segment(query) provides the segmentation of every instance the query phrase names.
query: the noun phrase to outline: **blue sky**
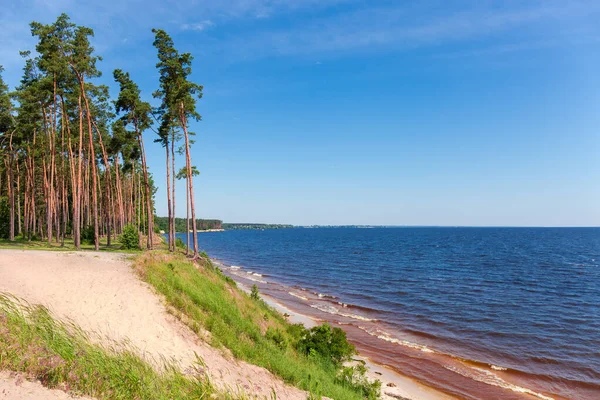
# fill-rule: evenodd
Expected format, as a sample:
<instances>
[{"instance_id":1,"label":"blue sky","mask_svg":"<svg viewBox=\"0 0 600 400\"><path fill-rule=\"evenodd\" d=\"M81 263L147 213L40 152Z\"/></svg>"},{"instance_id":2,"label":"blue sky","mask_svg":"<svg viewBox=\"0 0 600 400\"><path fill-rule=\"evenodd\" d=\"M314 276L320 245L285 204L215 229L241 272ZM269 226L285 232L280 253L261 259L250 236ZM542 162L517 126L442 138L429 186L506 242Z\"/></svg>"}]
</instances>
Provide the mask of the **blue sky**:
<instances>
[{"instance_id":1,"label":"blue sky","mask_svg":"<svg viewBox=\"0 0 600 400\"><path fill-rule=\"evenodd\" d=\"M23 66L17 51L34 47L27 23L33 20L49 23L66 11L76 23L92 27L97 32L93 44L104 59L99 66L105 75L97 81L111 85L112 95L117 93L111 77L114 67L129 71L149 101L158 84L151 28L167 29L179 49L195 55L193 79L206 87L198 107L204 121L191 125L198 136L191 155L202 174L195 181L198 216L234 222L261 222L307 224L600 226L600 1L505 1L479 0L369 1L351 0L103 1L99 2L7 0L0 10L0 63L11 86L17 83ZM149 163L159 187L156 204L159 215L166 215L163 149L152 143L153 133L147 132ZM178 215L185 215L185 186L179 185Z\"/></svg>"}]
</instances>

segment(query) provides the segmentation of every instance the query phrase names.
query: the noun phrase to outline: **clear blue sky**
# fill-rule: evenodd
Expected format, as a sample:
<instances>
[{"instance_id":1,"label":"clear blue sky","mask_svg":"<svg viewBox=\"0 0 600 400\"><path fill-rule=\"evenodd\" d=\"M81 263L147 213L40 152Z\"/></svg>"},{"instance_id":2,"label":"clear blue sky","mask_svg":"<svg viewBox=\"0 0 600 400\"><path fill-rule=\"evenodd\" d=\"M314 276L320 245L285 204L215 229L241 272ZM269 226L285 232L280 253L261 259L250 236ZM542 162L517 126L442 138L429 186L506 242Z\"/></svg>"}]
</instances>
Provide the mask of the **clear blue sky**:
<instances>
[{"instance_id":1,"label":"clear blue sky","mask_svg":"<svg viewBox=\"0 0 600 400\"><path fill-rule=\"evenodd\" d=\"M149 100L158 85L151 27L163 28L172 35L178 49L195 55L193 79L206 87L198 106L204 120L191 126L198 135L191 154L202 175L195 182L198 216L234 222L259 222L313 224L600 226L600 1L480 1L241 0L145 1L7 0L0 9L0 63L11 86L18 82L22 65L17 51L33 48L27 24L33 20L49 23L64 11L77 23L92 27L97 34L93 44L104 60L99 66L105 75L98 81L111 85L112 95L117 93L111 78L114 67L129 71ZM149 143L150 167L160 188L156 203L158 215L166 215L163 150ZM185 190L183 183L179 186L178 215L185 216ZM148 132L145 142L152 143L153 134Z\"/></svg>"}]
</instances>

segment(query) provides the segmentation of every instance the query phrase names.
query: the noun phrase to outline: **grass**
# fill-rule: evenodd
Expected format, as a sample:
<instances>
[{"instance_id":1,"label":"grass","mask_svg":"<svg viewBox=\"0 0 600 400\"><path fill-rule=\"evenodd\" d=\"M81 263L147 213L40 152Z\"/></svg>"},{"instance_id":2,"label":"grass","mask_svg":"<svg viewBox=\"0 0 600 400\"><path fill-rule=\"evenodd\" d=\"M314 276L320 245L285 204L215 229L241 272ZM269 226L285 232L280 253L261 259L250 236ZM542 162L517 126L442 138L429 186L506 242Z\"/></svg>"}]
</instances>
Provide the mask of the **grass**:
<instances>
[{"instance_id":1,"label":"grass","mask_svg":"<svg viewBox=\"0 0 600 400\"><path fill-rule=\"evenodd\" d=\"M26 238L18 237L14 241L10 241L7 239L0 239L0 249L18 249L41 250L66 251L77 251L72 238L65 238L64 245L63 245L55 240L49 245L47 240L34 240L28 241ZM131 250L123 249L118 237L111 240L111 246L107 246L107 241L106 237L100 237L100 247L99 251L106 252L114 252L139 253L141 250ZM86 251L95 251L94 243L85 243L82 241L81 246L81 250Z\"/></svg>"},{"instance_id":2,"label":"grass","mask_svg":"<svg viewBox=\"0 0 600 400\"><path fill-rule=\"evenodd\" d=\"M164 295L174 314L214 346L228 349L235 357L266 368L286 382L312 393L317 399L320 395L345 400L378 398L379 383L369 384L364 377L364 371L343 369L340 364L313 353L307 355L298 350L298 344L304 331L303 327L289 324L281 314L267 305L264 301L255 299L238 289L232 280L213 267L208 258L201 258L199 267L180 255L159 251L142 253L135 262L136 270L143 279L155 287L157 291Z\"/></svg>"},{"instance_id":3,"label":"grass","mask_svg":"<svg viewBox=\"0 0 600 400\"><path fill-rule=\"evenodd\" d=\"M48 310L40 306L31 306L23 302L0 293L0 370L9 370L24 374L27 378L40 380L45 386L64 390L74 394L91 396L98 399L241 399L227 394L219 393L203 375L184 375L177 369L167 364L162 372L158 372L150 364L139 358L133 350L119 350L107 348L90 343L87 335L74 325L61 323L53 319Z\"/></svg>"}]
</instances>

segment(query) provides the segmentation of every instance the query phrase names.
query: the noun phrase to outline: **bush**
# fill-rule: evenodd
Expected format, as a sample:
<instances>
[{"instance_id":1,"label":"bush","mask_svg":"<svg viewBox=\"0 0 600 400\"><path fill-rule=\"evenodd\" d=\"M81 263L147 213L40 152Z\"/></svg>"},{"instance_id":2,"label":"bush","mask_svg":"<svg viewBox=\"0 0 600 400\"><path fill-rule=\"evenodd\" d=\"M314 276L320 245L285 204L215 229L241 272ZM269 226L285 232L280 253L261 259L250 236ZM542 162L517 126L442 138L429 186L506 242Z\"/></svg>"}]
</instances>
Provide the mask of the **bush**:
<instances>
[{"instance_id":1,"label":"bush","mask_svg":"<svg viewBox=\"0 0 600 400\"><path fill-rule=\"evenodd\" d=\"M130 224L125 226L122 233L120 237L120 241L123 249L139 249L139 233L136 227Z\"/></svg>"},{"instance_id":2,"label":"bush","mask_svg":"<svg viewBox=\"0 0 600 400\"><path fill-rule=\"evenodd\" d=\"M177 248L186 249L187 247L184 241L179 237L177 237L175 241L175 244Z\"/></svg>"},{"instance_id":3,"label":"bush","mask_svg":"<svg viewBox=\"0 0 600 400\"><path fill-rule=\"evenodd\" d=\"M333 328L328 324L324 324L319 326L314 327L309 330L305 331L303 336L298 343L298 349L306 355L315 354L323 358L331 361L335 364L339 364L347 360L356 353L355 347L347 341L345 332L341 329L337 327Z\"/></svg>"},{"instance_id":4,"label":"bush","mask_svg":"<svg viewBox=\"0 0 600 400\"><path fill-rule=\"evenodd\" d=\"M90 225L88 225L82 229L81 236L81 243L88 244L94 244L94 239L95 233L94 226Z\"/></svg>"},{"instance_id":5,"label":"bush","mask_svg":"<svg viewBox=\"0 0 600 400\"><path fill-rule=\"evenodd\" d=\"M280 329L274 329L271 327L269 327L266 332L265 335L266 338L271 341L279 348L284 351L287 347L287 342L283 333Z\"/></svg>"},{"instance_id":6,"label":"bush","mask_svg":"<svg viewBox=\"0 0 600 400\"><path fill-rule=\"evenodd\" d=\"M259 300L259 291L256 285L257 284L254 284L251 289L251 293L250 297L254 300Z\"/></svg>"},{"instance_id":7,"label":"bush","mask_svg":"<svg viewBox=\"0 0 600 400\"><path fill-rule=\"evenodd\" d=\"M366 376L367 369L362 363L355 366L343 366L337 375L336 382L337 382L343 385L349 385L360 389L365 399L375 400L380 398L381 388L381 381L377 380L370 382Z\"/></svg>"},{"instance_id":8,"label":"bush","mask_svg":"<svg viewBox=\"0 0 600 400\"><path fill-rule=\"evenodd\" d=\"M10 221L10 208L8 199L5 197L0 197L0 237L5 239L9 237L10 229L9 225Z\"/></svg>"}]
</instances>

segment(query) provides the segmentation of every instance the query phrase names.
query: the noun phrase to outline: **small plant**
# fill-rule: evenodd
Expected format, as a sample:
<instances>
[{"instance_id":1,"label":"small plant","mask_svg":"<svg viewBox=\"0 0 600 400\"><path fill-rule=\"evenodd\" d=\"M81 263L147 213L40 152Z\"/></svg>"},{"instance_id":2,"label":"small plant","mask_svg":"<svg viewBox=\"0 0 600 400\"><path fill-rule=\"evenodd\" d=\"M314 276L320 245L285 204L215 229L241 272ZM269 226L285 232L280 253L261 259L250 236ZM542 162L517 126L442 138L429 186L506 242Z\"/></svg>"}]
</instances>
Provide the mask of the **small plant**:
<instances>
[{"instance_id":1,"label":"small plant","mask_svg":"<svg viewBox=\"0 0 600 400\"><path fill-rule=\"evenodd\" d=\"M123 249L139 249L139 233L136 227L130 224L124 227L122 233L120 237L120 241Z\"/></svg>"},{"instance_id":2,"label":"small plant","mask_svg":"<svg viewBox=\"0 0 600 400\"><path fill-rule=\"evenodd\" d=\"M175 241L175 244L177 248L186 249L187 247L185 243L181 238L177 237Z\"/></svg>"},{"instance_id":3,"label":"small plant","mask_svg":"<svg viewBox=\"0 0 600 400\"><path fill-rule=\"evenodd\" d=\"M287 347L287 342L285 337L282 331L278 329L274 329L271 327L269 327L266 332L265 337L271 341L279 348L284 351Z\"/></svg>"},{"instance_id":4,"label":"small plant","mask_svg":"<svg viewBox=\"0 0 600 400\"><path fill-rule=\"evenodd\" d=\"M298 344L298 349L302 352L308 355L317 355L333 362L338 365L347 360L356 353L355 347L347 341L345 332L341 329L337 327L333 328L328 324L324 324L312 328L305 332Z\"/></svg>"},{"instance_id":5,"label":"small plant","mask_svg":"<svg viewBox=\"0 0 600 400\"><path fill-rule=\"evenodd\" d=\"M251 296L250 294L251 299L255 300L259 300L260 296L259 297L259 292L258 287L254 284L251 289Z\"/></svg>"},{"instance_id":6,"label":"small plant","mask_svg":"<svg viewBox=\"0 0 600 400\"><path fill-rule=\"evenodd\" d=\"M95 233L94 226L90 225L84 227L81 232L81 243L88 244L93 244L95 239L95 237L94 239Z\"/></svg>"}]
</instances>

